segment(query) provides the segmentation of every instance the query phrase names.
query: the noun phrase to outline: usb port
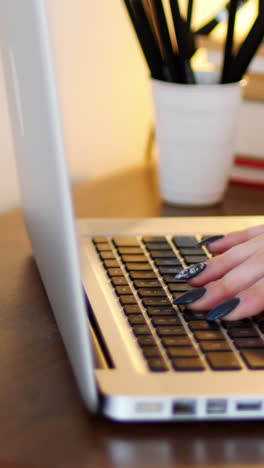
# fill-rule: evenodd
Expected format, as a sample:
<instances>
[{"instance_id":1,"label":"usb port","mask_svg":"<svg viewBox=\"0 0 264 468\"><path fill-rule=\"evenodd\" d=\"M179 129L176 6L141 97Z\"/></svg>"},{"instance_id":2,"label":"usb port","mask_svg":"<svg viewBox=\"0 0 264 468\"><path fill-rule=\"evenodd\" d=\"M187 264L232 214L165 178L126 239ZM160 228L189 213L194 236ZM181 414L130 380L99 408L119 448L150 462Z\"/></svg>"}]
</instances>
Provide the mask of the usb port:
<instances>
[{"instance_id":1,"label":"usb port","mask_svg":"<svg viewBox=\"0 0 264 468\"><path fill-rule=\"evenodd\" d=\"M193 401L178 401L173 403L172 411L174 415L190 415L195 414L195 402Z\"/></svg>"},{"instance_id":2,"label":"usb port","mask_svg":"<svg viewBox=\"0 0 264 468\"><path fill-rule=\"evenodd\" d=\"M227 405L226 400L216 399L212 400L208 400L207 403L207 413L210 414L224 414L226 411Z\"/></svg>"},{"instance_id":3,"label":"usb port","mask_svg":"<svg viewBox=\"0 0 264 468\"><path fill-rule=\"evenodd\" d=\"M236 406L236 409L239 411L257 411L261 410L262 406L262 402L261 401L258 401L254 402L238 402Z\"/></svg>"}]
</instances>

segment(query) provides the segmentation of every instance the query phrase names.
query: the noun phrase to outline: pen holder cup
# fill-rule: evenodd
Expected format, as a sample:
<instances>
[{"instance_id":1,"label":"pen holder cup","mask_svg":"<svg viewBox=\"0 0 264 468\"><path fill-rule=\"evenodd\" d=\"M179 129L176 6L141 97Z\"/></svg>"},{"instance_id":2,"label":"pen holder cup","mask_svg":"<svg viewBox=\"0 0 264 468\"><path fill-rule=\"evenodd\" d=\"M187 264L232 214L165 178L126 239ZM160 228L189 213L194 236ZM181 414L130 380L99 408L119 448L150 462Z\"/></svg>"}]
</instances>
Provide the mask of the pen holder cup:
<instances>
[{"instance_id":1,"label":"pen holder cup","mask_svg":"<svg viewBox=\"0 0 264 468\"><path fill-rule=\"evenodd\" d=\"M158 153L159 180L161 196L168 203L189 206L203 206L210 205L220 202L223 198L228 181L234 157L234 150L239 109L241 98L241 83L221 84L216 83L216 75L207 73L199 76L199 84L181 84L165 82L152 79L151 84L155 118L155 131Z\"/></svg>"}]
</instances>

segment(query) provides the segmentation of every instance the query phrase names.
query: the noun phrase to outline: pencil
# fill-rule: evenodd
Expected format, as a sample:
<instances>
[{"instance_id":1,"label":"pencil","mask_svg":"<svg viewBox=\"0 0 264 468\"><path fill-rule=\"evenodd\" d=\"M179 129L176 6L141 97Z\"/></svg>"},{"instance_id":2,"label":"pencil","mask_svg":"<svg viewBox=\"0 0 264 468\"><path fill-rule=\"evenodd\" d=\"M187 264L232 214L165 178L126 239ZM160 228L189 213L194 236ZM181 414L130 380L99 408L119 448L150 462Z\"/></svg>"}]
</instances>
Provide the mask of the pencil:
<instances>
[{"instance_id":1,"label":"pencil","mask_svg":"<svg viewBox=\"0 0 264 468\"><path fill-rule=\"evenodd\" d=\"M231 0L229 8L229 16L227 30L225 45L224 57L223 66L222 70L221 83L227 83L229 80L229 76L231 64L233 57L233 44L234 32L236 16L239 0Z\"/></svg>"},{"instance_id":2,"label":"pencil","mask_svg":"<svg viewBox=\"0 0 264 468\"><path fill-rule=\"evenodd\" d=\"M187 13L187 22L190 27L191 25L192 20L193 6L193 0L189 0L188 2Z\"/></svg>"},{"instance_id":3,"label":"pencil","mask_svg":"<svg viewBox=\"0 0 264 468\"><path fill-rule=\"evenodd\" d=\"M264 10L262 7L253 25L246 38L242 44L231 66L230 79L231 82L236 82L241 80L243 76L246 72L249 65L251 61L262 41L264 36Z\"/></svg>"},{"instance_id":4,"label":"pencil","mask_svg":"<svg viewBox=\"0 0 264 468\"><path fill-rule=\"evenodd\" d=\"M155 26L161 47L162 51L162 54L165 66L167 66L167 71L171 77L171 81L175 82L179 81L179 71L177 70L176 57L172 45L170 35L168 28L165 14L161 0L148 0L150 12L151 12L153 22Z\"/></svg>"},{"instance_id":5,"label":"pencil","mask_svg":"<svg viewBox=\"0 0 264 468\"><path fill-rule=\"evenodd\" d=\"M188 56L188 45L189 33L190 31L187 23L184 23L181 16L179 6L177 0L170 0L170 5L173 22L174 26L175 34L177 41L181 67L180 71L182 76L182 81L187 84L195 84L195 80L193 72L191 68Z\"/></svg>"},{"instance_id":6,"label":"pencil","mask_svg":"<svg viewBox=\"0 0 264 468\"><path fill-rule=\"evenodd\" d=\"M128 0L123 0L137 36L140 45L152 77L160 80L164 79L162 68L162 59L157 43L147 19L145 12L142 6L139 1L133 0L131 2Z\"/></svg>"}]
</instances>

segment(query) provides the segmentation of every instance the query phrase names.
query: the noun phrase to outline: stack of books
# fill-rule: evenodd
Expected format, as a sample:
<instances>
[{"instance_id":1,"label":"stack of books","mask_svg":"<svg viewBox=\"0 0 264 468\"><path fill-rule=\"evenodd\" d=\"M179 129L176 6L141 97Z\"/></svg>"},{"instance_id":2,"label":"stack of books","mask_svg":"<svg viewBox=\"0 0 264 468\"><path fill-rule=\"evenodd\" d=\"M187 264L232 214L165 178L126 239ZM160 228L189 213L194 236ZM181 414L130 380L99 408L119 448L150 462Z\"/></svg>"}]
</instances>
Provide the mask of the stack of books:
<instances>
[{"instance_id":1,"label":"stack of books","mask_svg":"<svg viewBox=\"0 0 264 468\"><path fill-rule=\"evenodd\" d=\"M262 186L264 187L264 159L254 157L246 156L236 156L233 167L231 172L230 181L234 183L259 187Z\"/></svg>"}]
</instances>

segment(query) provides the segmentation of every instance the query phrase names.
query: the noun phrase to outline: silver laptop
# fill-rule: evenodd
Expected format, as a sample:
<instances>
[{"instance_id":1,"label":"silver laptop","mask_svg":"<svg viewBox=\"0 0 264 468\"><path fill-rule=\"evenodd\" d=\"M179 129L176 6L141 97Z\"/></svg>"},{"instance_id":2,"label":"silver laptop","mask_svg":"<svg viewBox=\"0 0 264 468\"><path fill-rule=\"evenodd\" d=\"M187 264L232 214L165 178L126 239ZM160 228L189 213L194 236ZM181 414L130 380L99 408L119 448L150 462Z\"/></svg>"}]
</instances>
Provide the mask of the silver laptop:
<instances>
[{"instance_id":1,"label":"silver laptop","mask_svg":"<svg viewBox=\"0 0 264 468\"><path fill-rule=\"evenodd\" d=\"M196 242L204 235L217 234L263 222L257 217L228 218L112 219L85 219L75 221L65 154L65 149L50 34L46 0L0 0L0 40L13 133L25 220L35 258L59 328L82 396L89 410L119 421L147 421L264 418L264 369L250 365L247 359L247 352L236 345L235 334L219 323L212 330L204 317L173 306L173 298L186 290L187 284L175 281L175 273L185 265L207 258L210 254L205 248L197 249ZM213 339L215 330L219 332L228 351L218 351ZM87 204L94 202L87 198Z\"/></svg>"}]
</instances>

